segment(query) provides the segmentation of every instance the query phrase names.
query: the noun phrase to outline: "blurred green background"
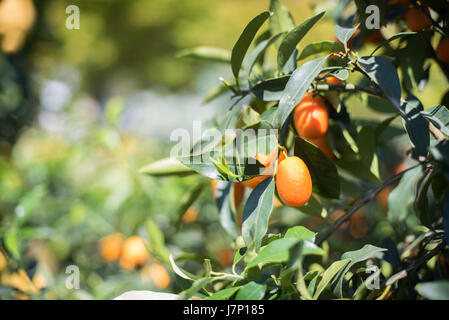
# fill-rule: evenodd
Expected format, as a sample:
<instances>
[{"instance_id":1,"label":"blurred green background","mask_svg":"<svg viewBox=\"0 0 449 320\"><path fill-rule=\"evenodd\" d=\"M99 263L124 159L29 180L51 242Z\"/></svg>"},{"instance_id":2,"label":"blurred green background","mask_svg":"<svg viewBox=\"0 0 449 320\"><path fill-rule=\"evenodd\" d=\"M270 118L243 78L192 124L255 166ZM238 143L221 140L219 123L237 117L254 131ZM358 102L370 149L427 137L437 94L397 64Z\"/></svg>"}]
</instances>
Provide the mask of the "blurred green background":
<instances>
[{"instance_id":1,"label":"blurred green background","mask_svg":"<svg viewBox=\"0 0 449 320\"><path fill-rule=\"evenodd\" d=\"M121 233L126 237L137 235L147 238L144 222L150 216L164 232L170 250L175 253L190 252L210 256L224 267L229 265L229 246L232 240L220 226L218 213L210 192L205 193L194 203L199 215L195 221L177 226L179 201L198 177L158 179L139 175L138 169L148 163L169 155L170 133L177 128L191 129L192 121L208 119L228 106L229 98L225 97L205 106L200 103L209 90L219 85L218 76L230 77L230 67L202 64L175 58L180 50L201 45L231 48L247 21L270 6L268 0L225 1L211 0L115 0L61 1L1 0L0 4L0 30L2 43L0 58L0 201L0 268L4 272L0 289L0 298L89 299L110 299L128 290L137 289L179 291L180 287L172 281L161 285L142 269L125 270L117 263L103 262L99 249L100 239L110 234ZM419 96L427 106L438 104L443 94L441 73L436 72L431 75L430 85ZM311 15L313 11L310 5L321 2L285 0L297 23ZM331 39L334 22L327 20L318 24L302 43ZM80 9L81 25L79 30L68 30L65 25L67 5L76 4ZM67 265L79 266L81 277L80 290L68 290L65 285ZM297 211L282 207L275 217L290 225L298 224L303 217ZM13 278L21 268L31 280L40 275L44 282L31 288L24 277ZM349 107L356 116L363 117L364 111L361 101L356 99ZM18 6L5 16L1 11L14 5ZM148 266L158 263L153 257L146 262ZM202 266L192 263L191 270Z\"/></svg>"}]
</instances>

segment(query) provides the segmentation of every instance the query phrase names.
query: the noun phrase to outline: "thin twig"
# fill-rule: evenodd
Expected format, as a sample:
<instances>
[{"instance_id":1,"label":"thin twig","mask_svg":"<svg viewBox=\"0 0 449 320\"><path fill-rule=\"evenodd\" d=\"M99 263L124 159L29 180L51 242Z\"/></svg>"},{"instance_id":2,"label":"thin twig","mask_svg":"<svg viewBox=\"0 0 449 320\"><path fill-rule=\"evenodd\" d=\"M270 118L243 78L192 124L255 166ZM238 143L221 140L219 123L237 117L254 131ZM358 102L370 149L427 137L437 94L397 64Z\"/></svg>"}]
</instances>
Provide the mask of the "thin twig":
<instances>
[{"instance_id":1,"label":"thin twig","mask_svg":"<svg viewBox=\"0 0 449 320\"><path fill-rule=\"evenodd\" d=\"M365 205L376 198L377 194L381 191L387 186L397 181L402 177L404 173L414 168L419 165L416 165L401 172L387 180L383 183L374 189L369 191L365 196L360 199L353 205L351 209L338 219L330 226L324 231L318 234L315 242L319 246L335 231L354 214L358 210Z\"/></svg>"},{"instance_id":2,"label":"thin twig","mask_svg":"<svg viewBox=\"0 0 449 320\"><path fill-rule=\"evenodd\" d=\"M387 287L392 285L398 281L402 279L407 277L410 272L416 269L417 269L432 258L437 254L444 248L446 244L444 240L438 245L438 246L429 252L420 259L416 261L408 267L405 269L395 274L388 279L385 284Z\"/></svg>"},{"instance_id":3,"label":"thin twig","mask_svg":"<svg viewBox=\"0 0 449 320\"><path fill-rule=\"evenodd\" d=\"M350 84L342 85L336 85L318 84L315 89L318 91L339 91L341 92L345 91L352 92L357 91L361 91L374 95L378 96L383 97L382 93L379 89L371 87Z\"/></svg>"},{"instance_id":4,"label":"thin twig","mask_svg":"<svg viewBox=\"0 0 449 320\"><path fill-rule=\"evenodd\" d=\"M445 137L439 129L434 126L430 121L429 123L429 130L432 134L437 140L442 141L446 139Z\"/></svg>"}]
</instances>

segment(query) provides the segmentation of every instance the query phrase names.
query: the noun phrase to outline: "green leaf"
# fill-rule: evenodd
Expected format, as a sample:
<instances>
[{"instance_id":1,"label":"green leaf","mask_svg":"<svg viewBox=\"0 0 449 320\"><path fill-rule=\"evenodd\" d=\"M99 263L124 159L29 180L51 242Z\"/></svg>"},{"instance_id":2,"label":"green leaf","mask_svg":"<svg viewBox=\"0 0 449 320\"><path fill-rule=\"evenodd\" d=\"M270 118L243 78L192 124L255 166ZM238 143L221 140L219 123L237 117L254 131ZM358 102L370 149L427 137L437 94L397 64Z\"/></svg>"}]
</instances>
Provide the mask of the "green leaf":
<instances>
[{"instance_id":1,"label":"green leaf","mask_svg":"<svg viewBox=\"0 0 449 320\"><path fill-rule=\"evenodd\" d=\"M350 262L350 259L343 259L345 260L340 260L333 263L326 270L322 275L322 278L318 285L313 297L314 300L318 299L320 295L322 292L332 280L337 273Z\"/></svg>"},{"instance_id":2,"label":"green leaf","mask_svg":"<svg viewBox=\"0 0 449 320\"><path fill-rule=\"evenodd\" d=\"M368 94L363 94L362 96L362 100L364 103L366 105L371 109L378 112L385 113L397 113L398 111L397 109L390 101L380 97Z\"/></svg>"},{"instance_id":3,"label":"green leaf","mask_svg":"<svg viewBox=\"0 0 449 320\"><path fill-rule=\"evenodd\" d=\"M322 151L314 145L299 137L295 138L295 145L294 154L303 160L306 164L311 174L312 180L313 191L325 197L338 199L340 194L340 189L338 173L336 167Z\"/></svg>"},{"instance_id":4,"label":"green leaf","mask_svg":"<svg viewBox=\"0 0 449 320\"><path fill-rule=\"evenodd\" d=\"M398 74L394 66L388 61L381 57L369 56L367 57L363 57L358 60L359 63L362 68L367 74L372 81L378 85L385 95L398 110L400 107L401 92L401 88Z\"/></svg>"},{"instance_id":5,"label":"green leaf","mask_svg":"<svg viewBox=\"0 0 449 320\"><path fill-rule=\"evenodd\" d=\"M19 237L18 230L12 228L12 229L7 230L4 235L4 244L6 249L17 259L19 259L21 255L20 252L20 241Z\"/></svg>"},{"instance_id":6,"label":"green leaf","mask_svg":"<svg viewBox=\"0 0 449 320\"><path fill-rule=\"evenodd\" d=\"M200 46L202 47L197 47L180 51L177 55L178 58L186 58L197 61L219 62L220 63L229 63L231 60L231 53L227 50L219 48Z\"/></svg>"},{"instance_id":7,"label":"green leaf","mask_svg":"<svg viewBox=\"0 0 449 320\"><path fill-rule=\"evenodd\" d=\"M272 17L270 19L270 23L269 27L272 34L277 34L287 32L295 27L295 23L293 18L290 12L286 6L279 0L270 0L270 6L269 10L273 13ZM279 46L282 41L278 40L276 45Z\"/></svg>"},{"instance_id":8,"label":"green leaf","mask_svg":"<svg viewBox=\"0 0 449 320\"><path fill-rule=\"evenodd\" d=\"M202 289L207 285L211 283L214 279L214 278L207 277L205 278L201 278L197 280L195 280L190 288L180 293L179 298L181 300L185 300L189 299Z\"/></svg>"},{"instance_id":9,"label":"green leaf","mask_svg":"<svg viewBox=\"0 0 449 320\"><path fill-rule=\"evenodd\" d=\"M254 110L251 106L244 106L242 112L240 116L241 124L242 129L244 130L247 128L252 127L260 123L261 121L261 117L259 113ZM240 122L238 122L239 126Z\"/></svg>"},{"instance_id":10,"label":"green leaf","mask_svg":"<svg viewBox=\"0 0 449 320\"><path fill-rule=\"evenodd\" d=\"M376 140L375 131L373 127L369 125L362 127L358 134L357 138L357 142L360 156L361 157L361 161L375 176L379 178L378 166L377 165L376 144Z\"/></svg>"},{"instance_id":11,"label":"green leaf","mask_svg":"<svg viewBox=\"0 0 449 320\"><path fill-rule=\"evenodd\" d=\"M266 289L266 285L252 281L241 287L237 294L235 298L237 300L260 300L264 297Z\"/></svg>"},{"instance_id":12,"label":"green leaf","mask_svg":"<svg viewBox=\"0 0 449 320\"><path fill-rule=\"evenodd\" d=\"M402 177L398 185L390 194L388 198L388 219L394 223L398 223L404 220L412 209L415 198L417 188L417 184L424 174L420 165L414 168L406 172Z\"/></svg>"},{"instance_id":13,"label":"green leaf","mask_svg":"<svg viewBox=\"0 0 449 320\"><path fill-rule=\"evenodd\" d=\"M219 291L215 293L211 296L205 298L202 300L227 300L231 298L242 286L237 286L235 287L227 288Z\"/></svg>"},{"instance_id":14,"label":"green leaf","mask_svg":"<svg viewBox=\"0 0 449 320\"><path fill-rule=\"evenodd\" d=\"M437 281L420 283L415 287L419 294L428 299L433 300L449 300L449 281L445 280L439 280L441 281Z\"/></svg>"},{"instance_id":15,"label":"green leaf","mask_svg":"<svg viewBox=\"0 0 449 320\"><path fill-rule=\"evenodd\" d=\"M387 118L380 123L375 129L375 133L376 141L379 141L379 139L382 134L389 126L399 115L398 113L388 118Z\"/></svg>"},{"instance_id":16,"label":"green leaf","mask_svg":"<svg viewBox=\"0 0 449 320\"><path fill-rule=\"evenodd\" d=\"M449 166L449 140L445 140L441 141L432 141L430 149L430 151L432 155L435 160L443 163L447 166Z\"/></svg>"},{"instance_id":17,"label":"green leaf","mask_svg":"<svg viewBox=\"0 0 449 320\"><path fill-rule=\"evenodd\" d=\"M295 238L299 240L306 240L312 242L314 242L316 233L313 232L302 226L294 226L296 227L289 228L286 233L284 237L285 238Z\"/></svg>"},{"instance_id":18,"label":"green leaf","mask_svg":"<svg viewBox=\"0 0 449 320\"><path fill-rule=\"evenodd\" d=\"M177 225L181 224L182 218L182 217L187 210L198 198L203 190L204 190L205 186L209 184L207 181L203 181L199 183L186 193L185 193L181 199L177 212Z\"/></svg>"},{"instance_id":19,"label":"green leaf","mask_svg":"<svg viewBox=\"0 0 449 320\"><path fill-rule=\"evenodd\" d=\"M344 46L340 43L335 42L331 41L318 41L320 42L316 42L308 44L302 51L299 57L299 60L302 60L314 55L322 53L330 53L338 51L342 51L344 50Z\"/></svg>"},{"instance_id":20,"label":"green leaf","mask_svg":"<svg viewBox=\"0 0 449 320\"><path fill-rule=\"evenodd\" d=\"M254 49L251 53L249 59L248 58L247 70L248 76L250 75L254 65L262 56L268 47L272 44L277 40L278 40L280 36L284 34L285 33L280 33L274 35L268 39L260 42Z\"/></svg>"},{"instance_id":21,"label":"green leaf","mask_svg":"<svg viewBox=\"0 0 449 320\"><path fill-rule=\"evenodd\" d=\"M145 223L146 229L149 239L149 249L153 256L157 256L164 263L168 265L170 264L169 257L169 253L165 245L165 241L163 233L153 220L149 218L147 218Z\"/></svg>"},{"instance_id":22,"label":"green leaf","mask_svg":"<svg viewBox=\"0 0 449 320\"><path fill-rule=\"evenodd\" d=\"M247 269L254 267L260 264L282 263L288 261L290 254L290 249L300 241L300 240L294 237L290 237L288 238L284 238L270 242L267 246L263 247L259 253L252 261L247 264Z\"/></svg>"},{"instance_id":23,"label":"green leaf","mask_svg":"<svg viewBox=\"0 0 449 320\"><path fill-rule=\"evenodd\" d=\"M216 187L216 202L220 215L220 222L222 226L229 234L233 236L237 236L237 227L234 214L232 209L231 198L231 189L232 183L227 182L223 181L218 181Z\"/></svg>"},{"instance_id":24,"label":"green leaf","mask_svg":"<svg viewBox=\"0 0 449 320\"><path fill-rule=\"evenodd\" d=\"M438 105L421 111L421 114L424 118L428 120L437 128L444 134L449 137L449 112L448 108L442 105Z\"/></svg>"},{"instance_id":25,"label":"green leaf","mask_svg":"<svg viewBox=\"0 0 449 320\"><path fill-rule=\"evenodd\" d=\"M321 72L323 65L327 58L327 55L307 62L294 71L287 83L283 92L279 103L278 122L279 127L282 127L285 122L288 118L295 107L300 102L315 78Z\"/></svg>"},{"instance_id":26,"label":"green leaf","mask_svg":"<svg viewBox=\"0 0 449 320\"><path fill-rule=\"evenodd\" d=\"M375 52L379 50L380 48L393 41L402 37L407 38L418 33L415 32L403 32L396 34L383 42L369 55L372 56L373 56Z\"/></svg>"},{"instance_id":27,"label":"green leaf","mask_svg":"<svg viewBox=\"0 0 449 320\"><path fill-rule=\"evenodd\" d=\"M244 58L248 50L250 45L254 38L257 32L266 20L270 17L270 12L266 11L257 16L249 22L245 28L237 41L234 46L232 50L231 61L232 71L235 78L238 84L239 74L242 64Z\"/></svg>"},{"instance_id":28,"label":"green leaf","mask_svg":"<svg viewBox=\"0 0 449 320\"><path fill-rule=\"evenodd\" d=\"M210 90L206 95L202 102L203 105L207 104L210 102L223 95L226 93L230 92L228 88L227 87L223 85L220 85Z\"/></svg>"},{"instance_id":29,"label":"green leaf","mask_svg":"<svg viewBox=\"0 0 449 320\"><path fill-rule=\"evenodd\" d=\"M283 76L283 77L265 80L260 82L250 89L251 93L259 99L265 101L277 101L281 99L282 95L287 83L291 76Z\"/></svg>"},{"instance_id":30,"label":"green leaf","mask_svg":"<svg viewBox=\"0 0 449 320\"><path fill-rule=\"evenodd\" d=\"M260 248L263 236L265 235L268 229L268 221L273 207L274 189L275 184L273 178L269 177L260 183L251 193L245 205L243 215L242 234L247 247L254 243L257 251Z\"/></svg>"},{"instance_id":31,"label":"green leaf","mask_svg":"<svg viewBox=\"0 0 449 320\"><path fill-rule=\"evenodd\" d=\"M195 173L194 171L186 166L176 159L172 158L167 158L152 163L140 169L139 168L139 173L144 174L155 176L162 176L179 175L181 176Z\"/></svg>"},{"instance_id":32,"label":"green leaf","mask_svg":"<svg viewBox=\"0 0 449 320\"><path fill-rule=\"evenodd\" d=\"M316 23L324 16L325 12L324 11L320 13L303 21L301 24L289 31L285 37L280 45L278 52L277 60L278 66L278 70L283 70L284 66L292 55L298 44L301 40Z\"/></svg>"},{"instance_id":33,"label":"green leaf","mask_svg":"<svg viewBox=\"0 0 449 320\"><path fill-rule=\"evenodd\" d=\"M334 294L338 295L339 297L343 297L342 291L343 289L343 283L344 275L349 271L351 267L357 263L376 257L381 252L386 251L386 249L367 244L362 248L358 250L344 253L341 257L341 260L349 259L350 261L345 268L341 270L332 282L334 289Z\"/></svg>"},{"instance_id":34,"label":"green leaf","mask_svg":"<svg viewBox=\"0 0 449 320\"><path fill-rule=\"evenodd\" d=\"M348 28L337 25L336 25L334 29L334 33L337 38L344 46L344 47L346 51L348 42L354 34L357 29L358 29L359 25L356 25L358 26L352 28Z\"/></svg>"},{"instance_id":35,"label":"green leaf","mask_svg":"<svg viewBox=\"0 0 449 320\"><path fill-rule=\"evenodd\" d=\"M415 97L413 95L409 95L406 102L401 105L402 117L404 126L408 134L409 139L413 149L414 156L417 158L421 156L426 157L428 153L428 149L430 141L430 135L427 123L421 113L423 111L423 107L419 100Z\"/></svg>"}]
</instances>

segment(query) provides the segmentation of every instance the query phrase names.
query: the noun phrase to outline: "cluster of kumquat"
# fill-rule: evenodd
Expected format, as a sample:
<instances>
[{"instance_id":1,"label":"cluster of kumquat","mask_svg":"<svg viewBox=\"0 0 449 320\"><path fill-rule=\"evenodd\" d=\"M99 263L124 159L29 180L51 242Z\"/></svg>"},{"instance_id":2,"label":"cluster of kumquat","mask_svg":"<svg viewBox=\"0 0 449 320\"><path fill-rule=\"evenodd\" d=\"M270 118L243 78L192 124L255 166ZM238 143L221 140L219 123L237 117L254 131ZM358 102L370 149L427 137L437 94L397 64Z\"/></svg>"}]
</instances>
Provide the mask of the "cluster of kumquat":
<instances>
[{"instance_id":1,"label":"cluster of kumquat","mask_svg":"<svg viewBox=\"0 0 449 320\"><path fill-rule=\"evenodd\" d=\"M100 253L103 260L108 263L111 263L118 260L121 268L128 270L133 269L137 267L141 267L141 277L143 283L153 283L157 288L162 289L167 288L171 281L169 274L166 268L161 264L157 263L153 263L149 265L144 265L150 260L150 256L146 247L147 243L144 239L138 236L132 236L126 239L123 234L115 233L101 239L99 246Z\"/></svg>"}]
</instances>

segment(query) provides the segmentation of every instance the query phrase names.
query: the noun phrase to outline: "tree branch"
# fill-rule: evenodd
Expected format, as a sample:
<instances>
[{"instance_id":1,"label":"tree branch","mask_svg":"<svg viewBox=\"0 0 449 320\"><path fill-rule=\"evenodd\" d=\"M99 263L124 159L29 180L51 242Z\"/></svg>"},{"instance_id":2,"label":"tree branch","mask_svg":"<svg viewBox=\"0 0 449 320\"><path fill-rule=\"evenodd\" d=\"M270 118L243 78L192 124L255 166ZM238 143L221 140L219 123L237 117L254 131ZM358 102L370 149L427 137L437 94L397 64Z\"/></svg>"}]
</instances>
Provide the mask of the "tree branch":
<instances>
[{"instance_id":1,"label":"tree branch","mask_svg":"<svg viewBox=\"0 0 449 320\"><path fill-rule=\"evenodd\" d=\"M379 89L371 87L350 84L342 85L338 85L318 84L320 85L316 85L315 89L318 91L331 91L350 92L361 91L374 95L382 97L384 97L382 93Z\"/></svg>"},{"instance_id":2,"label":"tree branch","mask_svg":"<svg viewBox=\"0 0 449 320\"><path fill-rule=\"evenodd\" d=\"M390 286L402 279L407 277L410 272L420 267L441 251L445 246L446 243L443 239L440 244L435 248L429 252L420 259L416 261L408 267L405 269L395 274L388 279L385 284L386 286Z\"/></svg>"},{"instance_id":3,"label":"tree branch","mask_svg":"<svg viewBox=\"0 0 449 320\"><path fill-rule=\"evenodd\" d=\"M402 177L404 173L414 168L419 165L417 165L403 171L387 180L383 183L374 189L369 191L365 196L360 199L353 205L351 209L338 219L330 226L325 230L323 232L319 233L316 239L315 243L319 246L334 232L345 222L359 209L368 203L376 198L377 194L381 191L387 186L397 181Z\"/></svg>"}]
</instances>

